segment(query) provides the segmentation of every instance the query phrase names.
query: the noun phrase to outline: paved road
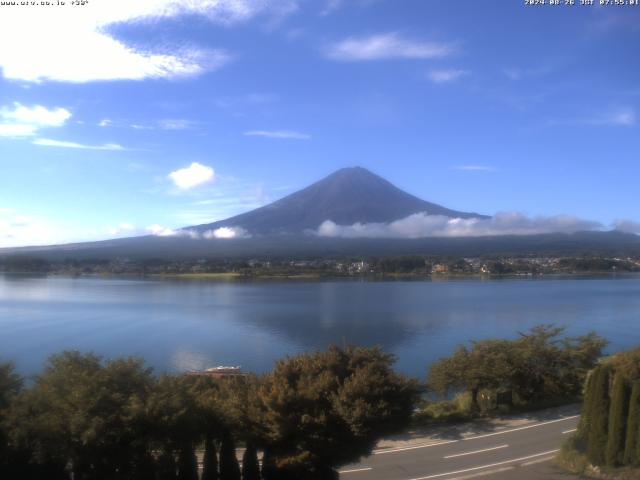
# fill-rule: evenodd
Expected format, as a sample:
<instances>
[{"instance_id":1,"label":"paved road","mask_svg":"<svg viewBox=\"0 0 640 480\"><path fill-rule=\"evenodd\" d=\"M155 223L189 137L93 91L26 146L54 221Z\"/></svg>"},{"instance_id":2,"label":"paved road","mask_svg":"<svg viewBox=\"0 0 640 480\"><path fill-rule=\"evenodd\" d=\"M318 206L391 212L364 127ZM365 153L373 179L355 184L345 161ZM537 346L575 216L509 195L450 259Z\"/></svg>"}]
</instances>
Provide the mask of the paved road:
<instances>
[{"instance_id":1,"label":"paved road","mask_svg":"<svg viewBox=\"0 0 640 480\"><path fill-rule=\"evenodd\" d=\"M575 431L578 420L577 414L543 421L536 421L519 426L463 437L438 440L425 444L419 444L375 451L372 455L355 464L343 467L340 472L342 480L448 480L472 478L481 476L498 480L568 479L572 478L554 470L551 460L564 440Z\"/></svg>"}]
</instances>

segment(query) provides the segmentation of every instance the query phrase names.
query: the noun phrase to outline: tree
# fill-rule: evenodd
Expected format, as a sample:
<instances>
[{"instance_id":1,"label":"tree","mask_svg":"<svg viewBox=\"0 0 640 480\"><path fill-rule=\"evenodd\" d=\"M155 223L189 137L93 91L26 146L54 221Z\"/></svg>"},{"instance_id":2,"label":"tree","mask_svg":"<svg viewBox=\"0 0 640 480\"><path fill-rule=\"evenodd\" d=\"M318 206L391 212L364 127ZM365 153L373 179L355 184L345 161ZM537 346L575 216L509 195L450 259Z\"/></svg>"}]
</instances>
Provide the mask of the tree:
<instances>
[{"instance_id":1,"label":"tree","mask_svg":"<svg viewBox=\"0 0 640 480\"><path fill-rule=\"evenodd\" d=\"M629 405L629 389L625 379L621 374L616 374L614 378L609 416L608 435L607 446L605 456L607 465L614 466L618 466L622 464L624 455L626 434L625 430L627 421Z\"/></svg>"},{"instance_id":2,"label":"tree","mask_svg":"<svg viewBox=\"0 0 640 480\"><path fill-rule=\"evenodd\" d=\"M137 359L120 359L103 364L100 358L94 355L75 352L66 352L50 357L43 373L37 377L34 386L21 396L12 412L12 435L15 443L31 450L34 461L43 465L71 465L75 478L99 478L130 475L140 458L147 454L147 438L139 427L141 422L139 405L143 404L155 382L149 369L145 368L142 361Z\"/></svg>"},{"instance_id":3,"label":"tree","mask_svg":"<svg viewBox=\"0 0 640 480\"><path fill-rule=\"evenodd\" d=\"M510 342L503 340L488 340L480 342L473 342L471 350L463 346L459 347L452 356L438 361L433 364L428 375L428 384L431 389L444 396L460 391L467 391L471 394L472 410L481 410L478 399L479 392L484 389L510 388L512 384L514 360L514 349Z\"/></svg>"},{"instance_id":4,"label":"tree","mask_svg":"<svg viewBox=\"0 0 640 480\"><path fill-rule=\"evenodd\" d=\"M206 436L204 447L205 446L203 461L203 471L201 480L219 480L218 468L218 464L215 445L214 440L210 434Z\"/></svg>"},{"instance_id":5,"label":"tree","mask_svg":"<svg viewBox=\"0 0 640 480\"><path fill-rule=\"evenodd\" d=\"M259 392L265 410L266 444L268 459L278 471L278 479L322 479L336 477L335 467L348 463L370 453L380 436L400 431L408 424L420 391L417 383L393 372L394 357L378 349L330 347L327 351L300 355L279 361L272 372L265 377Z\"/></svg>"},{"instance_id":6,"label":"tree","mask_svg":"<svg viewBox=\"0 0 640 480\"><path fill-rule=\"evenodd\" d=\"M463 391L470 392L473 410L479 410L478 394L482 390L513 392L521 402L532 403L553 398L563 398L579 395L588 372L594 366L607 342L594 333L578 338L559 338L564 329L551 325L539 325L514 340L488 340L472 342L471 349L461 345L452 356L439 360L432 365L428 375L428 384L431 389L444 396Z\"/></svg>"},{"instance_id":7,"label":"tree","mask_svg":"<svg viewBox=\"0 0 640 480\"><path fill-rule=\"evenodd\" d=\"M198 470L197 459L193 445L189 441L178 451L178 474L177 476L178 480L198 480Z\"/></svg>"},{"instance_id":8,"label":"tree","mask_svg":"<svg viewBox=\"0 0 640 480\"><path fill-rule=\"evenodd\" d=\"M604 465L606 460L605 455L607 445L608 431L609 397L609 389L610 367L602 365L596 368L593 373L593 377L590 383L590 390L587 394L585 401L585 408L588 409L589 425L589 430L587 434L587 456L590 462L595 465Z\"/></svg>"},{"instance_id":9,"label":"tree","mask_svg":"<svg viewBox=\"0 0 640 480\"><path fill-rule=\"evenodd\" d=\"M246 447L245 451L243 455L242 468L242 480L260 480L260 473L256 447L253 443L248 443Z\"/></svg>"},{"instance_id":10,"label":"tree","mask_svg":"<svg viewBox=\"0 0 640 480\"><path fill-rule=\"evenodd\" d=\"M23 382L21 377L14 372L14 365L11 363L0 364L0 477L5 478L9 478L11 463L13 463L13 453L8 445L9 441L5 420L8 415L8 411L12 401L17 397L21 390Z\"/></svg>"},{"instance_id":11,"label":"tree","mask_svg":"<svg viewBox=\"0 0 640 480\"><path fill-rule=\"evenodd\" d=\"M240 469L236 455L235 447L235 443L231 434L226 428L223 433L220 451L220 480L241 480L241 474Z\"/></svg>"},{"instance_id":12,"label":"tree","mask_svg":"<svg viewBox=\"0 0 640 480\"><path fill-rule=\"evenodd\" d=\"M164 450L160 455L158 459L157 474L157 480L177 480L177 466L174 454L170 451Z\"/></svg>"},{"instance_id":13,"label":"tree","mask_svg":"<svg viewBox=\"0 0 640 480\"><path fill-rule=\"evenodd\" d=\"M640 463L640 445L639 441L640 433L640 380L636 380L632 386L629 402L629 413L627 422L626 433L625 447L623 459L623 465L636 466Z\"/></svg>"}]
</instances>

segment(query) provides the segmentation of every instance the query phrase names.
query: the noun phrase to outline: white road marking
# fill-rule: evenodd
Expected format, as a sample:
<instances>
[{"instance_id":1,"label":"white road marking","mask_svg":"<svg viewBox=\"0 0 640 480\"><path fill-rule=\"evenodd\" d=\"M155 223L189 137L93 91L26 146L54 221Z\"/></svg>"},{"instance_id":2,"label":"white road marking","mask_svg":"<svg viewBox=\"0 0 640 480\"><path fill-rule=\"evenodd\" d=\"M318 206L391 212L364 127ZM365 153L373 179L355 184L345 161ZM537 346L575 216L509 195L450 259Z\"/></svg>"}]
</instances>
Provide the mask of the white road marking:
<instances>
[{"instance_id":1,"label":"white road marking","mask_svg":"<svg viewBox=\"0 0 640 480\"><path fill-rule=\"evenodd\" d=\"M519 466L524 467L529 466L545 462L552 460L554 457L552 456L548 456L550 457L546 457L534 460L524 463L523 463Z\"/></svg>"},{"instance_id":2,"label":"white road marking","mask_svg":"<svg viewBox=\"0 0 640 480\"><path fill-rule=\"evenodd\" d=\"M393 448L391 449L374 451L372 454L375 455L385 454L417 449L426 448L435 446L448 444L455 443L459 442L459 440L451 440L449 441L445 441L426 444L423 444L405 447Z\"/></svg>"},{"instance_id":3,"label":"white road marking","mask_svg":"<svg viewBox=\"0 0 640 480\"><path fill-rule=\"evenodd\" d=\"M449 472L414 478L410 480L424 480L463 473L485 469L493 467L522 461L555 453L559 451L559 449L549 451L527 456L495 463L466 469Z\"/></svg>"},{"instance_id":4,"label":"white road marking","mask_svg":"<svg viewBox=\"0 0 640 480\"><path fill-rule=\"evenodd\" d=\"M371 471L372 469L372 467L365 467L367 468L352 469L348 470L344 470L337 472L340 474L354 473L358 472Z\"/></svg>"},{"instance_id":5,"label":"white road marking","mask_svg":"<svg viewBox=\"0 0 640 480\"><path fill-rule=\"evenodd\" d=\"M455 477L448 480L467 480L473 478L482 477L492 475L506 471L514 470L516 468L513 466L508 466L506 467L502 467L482 472L467 475L459 477Z\"/></svg>"},{"instance_id":6,"label":"white road marking","mask_svg":"<svg viewBox=\"0 0 640 480\"><path fill-rule=\"evenodd\" d=\"M454 458L469 455L486 452L501 449L506 448L510 445L507 444L483 449L469 452L462 453L445 456L443 457L446 459Z\"/></svg>"},{"instance_id":7,"label":"white road marking","mask_svg":"<svg viewBox=\"0 0 640 480\"><path fill-rule=\"evenodd\" d=\"M488 437L498 435L534 428L547 425L564 421L577 418L580 416L578 414L573 416L565 417L563 418L526 426L511 429L497 432L470 437L463 438L463 442L464 441L479 439Z\"/></svg>"},{"instance_id":8,"label":"white road marking","mask_svg":"<svg viewBox=\"0 0 640 480\"><path fill-rule=\"evenodd\" d=\"M562 432L562 434L566 434L576 432L577 430L577 428L572 429L568 430Z\"/></svg>"}]
</instances>

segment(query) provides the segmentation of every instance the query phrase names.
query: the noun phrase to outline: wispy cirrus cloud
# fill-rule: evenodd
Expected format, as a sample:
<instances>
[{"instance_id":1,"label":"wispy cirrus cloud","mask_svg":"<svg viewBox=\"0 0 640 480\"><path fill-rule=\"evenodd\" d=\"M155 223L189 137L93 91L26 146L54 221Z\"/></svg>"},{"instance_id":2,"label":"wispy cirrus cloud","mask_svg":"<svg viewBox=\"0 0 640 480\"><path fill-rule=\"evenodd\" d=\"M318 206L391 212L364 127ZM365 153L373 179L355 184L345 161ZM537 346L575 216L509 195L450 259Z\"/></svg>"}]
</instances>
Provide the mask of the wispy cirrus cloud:
<instances>
[{"instance_id":1,"label":"wispy cirrus cloud","mask_svg":"<svg viewBox=\"0 0 640 480\"><path fill-rule=\"evenodd\" d=\"M432 82L437 84L450 83L455 81L471 73L467 70L459 69L432 69L427 74L427 78Z\"/></svg>"},{"instance_id":2,"label":"wispy cirrus cloud","mask_svg":"<svg viewBox=\"0 0 640 480\"><path fill-rule=\"evenodd\" d=\"M94 150L117 151L122 151L126 150L124 147L118 144L112 143L97 145L84 144L70 141L65 141L43 138L40 138L33 140L32 144L39 146L62 148Z\"/></svg>"},{"instance_id":3,"label":"wispy cirrus cloud","mask_svg":"<svg viewBox=\"0 0 640 480\"><path fill-rule=\"evenodd\" d=\"M111 0L91 2L79 8L66 6L55 6L48 8L5 8L0 18L0 44L12 46L0 50L0 69L5 78L30 82L55 81L77 83L110 80L141 80L149 78L176 78L193 76L222 67L231 60L232 55L224 49L208 49L191 46L170 50L144 49L135 47L110 35L108 27L115 24L134 24L146 21L174 18L186 15L197 15L217 24L230 25L249 20L259 15L279 18L295 11L298 6L298 0L209 0L191 1L169 0Z\"/></svg>"},{"instance_id":4,"label":"wispy cirrus cloud","mask_svg":"<svg viewBox=\"0 0 640 480\"><path fill-rule=\"evenodd\" d=\"M295 131L287 130L253 130L244 132L244 136L248 136L263 137L277 139L307 140L311 139L311 135Z\"/></svg>"},{"instance_id":5,"label":"wispy cirrus cloud","mask_svg":"<svg viewBox=\"0 0 640 480\"><path fill-rule=\"evenodd\" d=\"M0 108L0 137L26 137L33 136L42 128L62 127L72 116L71 112L64 108L56 108L50 109L40 105L28 106L16 102L10 107L4 107Z\"/></svg>"},{"instance_id":6,"label":"wispy cirrus cloud","mask_svg":"<svg viewBox=\"0 0 640 480\"><path fill-rule=\"evenodd\" d=\"M350 37L332 44L325 49L325 55L330 59L340 61L366 61L400 59L432 59L445 57L455 52L455 47L451 44L406 38L395 32L384 33L361 37Z\"/></svg>"},{"instance_id":7,"label":"wispy cirrus cloud","mask_svg":"<svg viewBox=\"0 0 640 480\"><path fill-rule=\"evenodd\" d=\"M580 117L576 117L560 119L554 119L547 122L549 126L560 125L573 125L596 126L617 126L630 127L637 124L637 116L635 110L630 107L621 107L623 108L612 109L604 113L598 114L585 115Z\"/></svg>"}]
</instances>

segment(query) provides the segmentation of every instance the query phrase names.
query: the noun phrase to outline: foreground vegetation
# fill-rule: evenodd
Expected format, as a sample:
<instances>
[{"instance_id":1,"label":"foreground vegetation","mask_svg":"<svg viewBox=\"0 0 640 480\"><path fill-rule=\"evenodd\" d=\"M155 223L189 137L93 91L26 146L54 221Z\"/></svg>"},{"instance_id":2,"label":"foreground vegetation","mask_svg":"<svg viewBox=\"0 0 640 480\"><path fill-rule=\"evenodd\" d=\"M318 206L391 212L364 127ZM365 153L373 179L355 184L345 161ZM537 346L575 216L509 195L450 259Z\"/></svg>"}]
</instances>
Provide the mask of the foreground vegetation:
<instances>
[{"instance_id":1,"label":"foreground vegetation","mask_svg":"<svg viewBox=\"0 0 640 480\"><path fill-rule=\"evenodd\" d=\"M581 420L576 435L564 445L561 457L563 464L576 473L619 478L640 478L640 348L627 352L618 354L604 361L589 374L585 388L585 396Z\"/></svg>"},{"instance_id":2,"label":"foreground vegetation","mask_svg":"<svg viewBox=\"0 0 640 480\"><path fill-rule=\"evenodd\" d=\"M439 360L432 365L428 375L428 383L430 390L450 401L428 403L423 410L423 417L467 418L497 410L532 409L576 401L580 398L583 384L588 372L598 361L607 342L594 333L574 338L562 336L564 329L548 325L540 325L523 334L514 340L489 340L473 342L469 347L462 345L450 357Z\"/></svg>"},{"instance_id":3,"label":"foreground vegetation","mask_svg":"<svg viewBox=\"0 0 640 480\"><path fill-rule=\"evenodd\" d=\"M376 348L330 348L326 351L295 356L279 361L271 372L260 377L252 375L215 379L205 375L155 375L140 359L128 358L105 361L92 354L66 352L50 357L43 372L28 386L9 363L0 366L0 478L99 480L103 479L206 480L313 480L336 479L336 468L370 453L381 437L406 429L411 423L468 418L506 409L533 408L553 402L566 402L577 398L586 375L601 355L605 341L594 334L574 338L562 337L562 329L541 325L513 340L485 340L461 347L451 356L433 364L426 385L393 372L394 357ZM425 391L436 392L451 400L425 402ZM245 447L241 466L235 456L236 442ZM203 467L200 476L195 452L201 452ZM261 468L258 461L258 451L262 454Z\"/></svg>"},{"instance_id":4,"label":"foreground vegetation","mask_svg":"<svg viewBox=\"0 0 640 480\"><path fill-rule=\"evenodd\" d=\"M257 448L264 450L262 477L266 479L314 479L337 478L335 467L354 460L370 452L380 436L399 431L407 426L419 394L418 383L392 372L393 357L376 349L351 348L347 349L331 348L325 352L288 358L277 363L273 371L261 378L252 376L231 378L220 381L204 376L162 376L156 379L139 359L121 359L105 362L93 355L68 352L51 356L43 373L26 390L10 364L0 369L0 478L95 479L198 479L195 449L205 448L203 479L259 479ZM235 440L243 441L246 447L242 471L235 457Z\"/></svg>"}]
</instances>

